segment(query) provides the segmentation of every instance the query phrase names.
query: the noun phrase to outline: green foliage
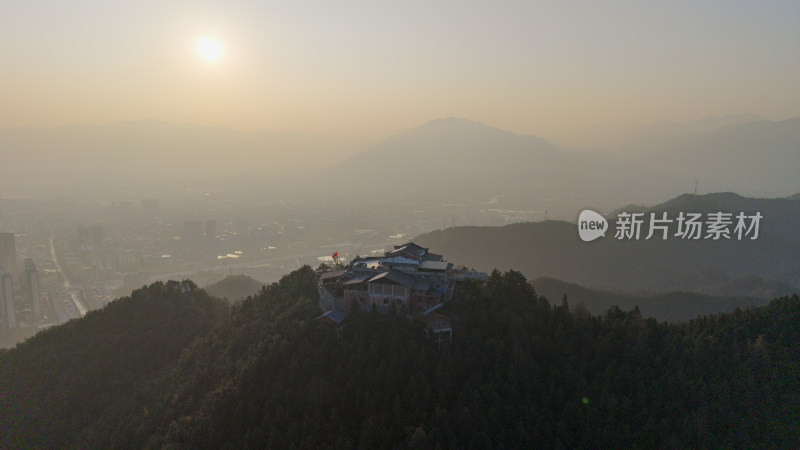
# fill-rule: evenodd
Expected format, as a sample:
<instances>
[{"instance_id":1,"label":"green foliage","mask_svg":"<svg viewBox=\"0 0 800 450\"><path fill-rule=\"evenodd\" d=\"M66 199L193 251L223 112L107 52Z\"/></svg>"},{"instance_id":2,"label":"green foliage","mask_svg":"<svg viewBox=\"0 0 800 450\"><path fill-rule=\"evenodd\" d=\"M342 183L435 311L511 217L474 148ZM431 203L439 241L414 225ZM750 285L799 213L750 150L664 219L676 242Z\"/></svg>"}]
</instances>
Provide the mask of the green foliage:
<instances>
[{"instance_id":1,"label":"green foliage","mask_svg":"<svg viewBox=\"0 0 800 450\"><path fill-rule=\"evenodd\" d=\"M318 274L324 273L329 271L334 270L334 265L333 263L329 264L325 262L321 262L315 271Z\"/></svg>"},{"instance_id":2,"label":"green foliage","mask_svg":"<svg viewBox=\"0 0 800 450\"><path fill-rule=\"evenodd\" d=\"M206 334L213 325L224 320L228 313L228 306L223 302L206 294L190 282L183 284L192 290L186 294L178 287L156 283L133 292L131 296L111 303L101 310L88 313L83 319L70 321L62 326L45 330L0 356L0 431L0 447L20 446L55 447L80 445L84 439L83 430L101 427L110 432L114 427L103 427L103 422L125 419L117 414L117 410L144 407L140 396L145 393L149 384L165 374L183 350L198 336Z\"/></svg>"},{"instance_id":3,"label":"green foliage","mask_svg":"<svg viewBox=\"0 0 800 450\"><path fill-rule=\"evenodd\" d=\"M442 448L481 447L790 447L799 440L797 421L800 398L800 327L800 298L796 295L775 300L767 306L700 318L679 326L643 319L638 311L613 308L599 316L570 311L568 305L551 306L519 272L492 273L486 286L464 283L455 299L439 310L453 320L454 343L438 348L427 336L423 324L398 314L352 311L340 341L334 328L320 328L312 319L318 314L314 270L305 266L231 308L229 315L199 290L180 295L155 284L120 302L131 309L112 314L107 310L38 335L16 350L0 353L0 417L5 431L2 444L98 447L382 447ZM214 317L193 329L180 315L159 314L167 297L194 312L191 321ZM192 334L192 339L150 338L156 333ZM57 387L66 380L72 395Z\"/></svg>"}]
</instances>

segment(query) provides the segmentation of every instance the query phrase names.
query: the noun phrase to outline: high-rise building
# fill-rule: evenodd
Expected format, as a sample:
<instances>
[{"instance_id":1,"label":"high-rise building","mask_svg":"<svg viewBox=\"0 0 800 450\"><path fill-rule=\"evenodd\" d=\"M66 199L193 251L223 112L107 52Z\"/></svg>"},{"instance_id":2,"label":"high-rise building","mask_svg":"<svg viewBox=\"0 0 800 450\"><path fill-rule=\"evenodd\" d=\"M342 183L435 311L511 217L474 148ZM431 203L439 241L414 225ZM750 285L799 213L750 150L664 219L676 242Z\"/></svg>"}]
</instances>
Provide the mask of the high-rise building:
<instances>
[{"instance_id":1,"label":"high-rise building","mask_svg":"<svg viewBox=\"0 0 800 450\"><path fill-rule=\"evenodd\" d=\"M16 328L16 318L14 302L14 296L12 279L12 275L7 272L0 272L0 308L6 328Z\"/></svg>"},{"instance_id":2,"label":"high-rise building","mask_svg":"<svg viewBox=\"0 0 800 450\"><path fill-rule=\"evenodd\" d=\"M5 271L11 273L18 273L16 246L16 242L14 233L9 233L5 232L0 234L0 272Z\"/></svg>"},{"instance_id":3,"label":"high-rise building","mask_svg":"<svg viewBox=\"0 0 800 450\"><path fill-rule=\"evenodd\" d=\"M101 227L97 226L80 226L77 231L78 235L78 240L79 250L82 252L91 252L99 250L103 237L102 238L103 231Z\"/></svg>"},{"instance_id":4,"label":"high-rise building","mask_svg":"<svg viewBox=\"0 0 800 450\"><path fill-rule=\"evenodd\" d=\"M201 221L193 220L185 220L183 228L183 237L192 239L201 238L203 235L203 224Z\"/></svg>"},{"instance_id":5,"label":"high-rise building","mask_svg":"<svg viewBox=\"0 0 800 450\"><path fill-rule=\"evenodd\" d=\"M157 211L159 206L158 201L157 199L143 199L142 201L141 199L141 204L142 210L149 212L155 212Z\"/></svg>"},{"instance_id":6,"label":"high-rise building","mask_svg":"<svg viewBox=\"0 0 800 450\"><path fill-rule=\"evenodd\" d=\"M25 299L31 306L33 313L33 318L35 321L41 319L41 302L40 287L37 268L31 258L26 258L24 263L25 267L24 278L24 291Z\"/></svg>"},{"instance_id":7,"label":"high-rise building","mask_svg":"<svg viewBox=\"0 0 800 450\"><path fill-rule=\"evenodd\" d=\"M204 224L205 236L208 238L215 238L217 235L217 225L216 220L212 219L208 220L206 220Z\"/></svg>"}]
</instances>

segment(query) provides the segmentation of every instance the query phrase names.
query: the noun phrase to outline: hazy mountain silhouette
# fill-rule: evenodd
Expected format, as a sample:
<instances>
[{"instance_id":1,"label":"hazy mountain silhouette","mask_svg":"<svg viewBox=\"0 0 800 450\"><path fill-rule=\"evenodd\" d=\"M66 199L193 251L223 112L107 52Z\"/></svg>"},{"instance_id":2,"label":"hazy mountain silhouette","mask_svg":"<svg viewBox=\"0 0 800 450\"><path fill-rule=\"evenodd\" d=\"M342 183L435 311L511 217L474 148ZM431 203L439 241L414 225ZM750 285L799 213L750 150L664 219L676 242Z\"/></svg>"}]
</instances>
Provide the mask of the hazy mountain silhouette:
<instances>
[{"instance_id":1,"label":"hazy mountain silhouette","mask_svg":"<svg viewBox=\"0 0 800 450\"><path fill-rule=\"evenodd\" d=\"M496 183L496 176L505 173L508 179L518 182L532 176L540 176L546 173L545 167L564 166L564 158L553 145L542 139L531 136L521 136L476 122L455 118L449 118L432 121L394 136L348 159L340 165L341 170L355 174L357 180L379 181L396 170L402 169L402 185L440 187L470 184L481 189L490 187Z\"/></svg>"},{"instance_id":2,"label":"hazy mountain silhouette","mask_svg":"<svg viewBox=\"0 0 800 450\"><path fill-rule=\"evenodd\" d=\"M655 138L642 142L638 157L619 160L607 151L563 149L535 136L524 136L465 119L450 118L430 121L360 150L356 139L287 132L243 132L222 128L144 120L102 126L79 125L50 128L24 127L0 130L0 189L7 195L84 193L135 192L137 196L201 186L248 192L267 190L275 195L322 200L330 198L463 202L478 203L499 195L512 195L529 203L526 208L565 212L588 205L604 209L631 202L649 203L692 190L694 179L700 179L700 190L729 190L766 195L786 195L800 190L794 168L800 167L800 119L741 123L705 132ZM708 119L716 125L725 121Z\"/></svg>"},{"instance_id":3,"label":"hazy mountain silhouette","mask_svg":"<svg viewBox=\"0 0 800 450\"><path fill-rule=\"evenodd\" d=\"M730 286L738 285L738 296L761 296L768 293L798 290L797 281L800 275L800 203L786 199L750 199L731 194L712 194L701 196L684 195L644 211L665 211L706 212L721 211L754 213L758 211L763 214L758 240L683 240L673 237L666 240L644 240L646 229L639 240L618 240L613 238L615 224L610 222L607 237L591 243L580 242L575 224L557 221L515 224L502 227L459 227L436 231L414 238L418 244L436 249L455 261L480 270L517 268L530 278L549 276L589 286L605 286L615 290L694 290L698 292L732 294ZM688 280L686 275L718 270L730 278L723 283ZM712 289L716 284L722 291Z\"/></svg>"},{"instance_id":4,"label":"hazy mountain silhouette","mask_svg":"<svg viewBox=\"0 0 800 450\"><path fill-rule=\"evenodd\" d=\"M558 304L565 294L571 307L582 303L591 314L601 314L615 305L626 311L638 306L643 317L652 317L662 321L679 322L688 321L699 316L733 311L734 309L768 304L770 295L754 297L743 296L739 291L730 294L710 295L700 293L675 291L659 293L620 293L588 288L580 285L549 277L541 277L532 282L538 294L544 296L552 303Z\"/></svg>"},{"instance_id":5,"label":"hazy mountain silhouette","mask_svg":"<svg viewBox=\"0 0 800 450\"><path fill-rule=\"evenodd\" d=\"M157 192L166 188L185 188L187 184L207 186L211 182L222 180L229 186L236 186L239 178L281 181L289 178L289 174L310 173L341 159L355 148L354 140L329 136L290 132L238 131L225 128L163 122L155 120L140 120L107 125L76 125L51 128L23 127L0 130L0 189L8 193L44 193L82 191L122 191L133 188L143 191Z\"/></svg>"},{"instance_id":6,"label":"hazy mountain silhouette","mask_svg":"<svg viewBox=\"0 0 800 450\"><path fill-rule=\"evenodd\" d=\"M739 113L720 116L709 115L698 119L685 121L659 122L635 125L599 126L585 130L583 135L576 137L585 145L602 148L606 151L621 157L626 157L643 152L652 141L696 133L710 132L724 127L767 120L760 115L748 113Z\"/></svg>"},{"instance_id":7,"label":"hazy mountain silhouette","mask_svg":"<svg viewBox=\"0 0 800 450\"><path fill-rule=\"evenodd\" d=\"M657 137L662 137L684 135L688 134L709 132L730 126L760 121L764 121L764 118L756 114L741 113L739 114L732 114L719 117L710 115L699 119L683 122L672 122L656 123L640 127L634 130L635 139L627 145L635 144L637 138L642 139Z\"/></svg>"},{"instance_id":8,"label":"hazy mountain silhouette","mask_svg":"<svg viewBox=\"0 0 800 450\"><path fill-rule=\"evenodd\" d=\"M797 192L800 188L800 179L797 175L797 169L800 165L800 117L779 122L763 121L732 125L711 131L649 140L637 144L641 152L634 160L650 167L655 167L699 180L701 191L718 190L730 190L756 196L778 196Z\"/></svg>"},{"instance_id":9,"label":"hazy mountain silhouette","mask_svg":"<svg viewBox=\"0 0 800 450\"><path fill-rule=\"evenodd\" d=\"M672 176L653 169L648 169L595 152L565 152L540 137L520 135L466 119L449 118L435 120L404 132L366 149L333 168L332 172L346 176L348 182L340 188L351 195L369 195L382 198L442 199L452 201L475 201L501 194L525 196L532 200L544 198L558 198L566 201L555 208L580 197L581 202L606 203L610 200L656 198L670 191L673 195L676 184Z\"/></svg>"}]
</instances>

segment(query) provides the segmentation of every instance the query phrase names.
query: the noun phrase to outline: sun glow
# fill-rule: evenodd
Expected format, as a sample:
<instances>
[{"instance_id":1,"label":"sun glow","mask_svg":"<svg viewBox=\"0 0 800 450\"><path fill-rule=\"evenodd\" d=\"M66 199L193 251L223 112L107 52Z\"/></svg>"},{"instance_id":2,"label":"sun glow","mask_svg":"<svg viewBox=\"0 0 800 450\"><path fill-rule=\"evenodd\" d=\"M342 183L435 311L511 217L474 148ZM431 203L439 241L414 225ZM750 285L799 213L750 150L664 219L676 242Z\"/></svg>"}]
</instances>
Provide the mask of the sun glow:
<instances>
[{"instance_id":1,"label":"sun glow","mask_svg":"<svg viewBox=\"0 0 800 450\"><path fill-rule=\"evenodd\" d=\"M204 60L210 62L215 62L219 61L222 55L222 48L219 42L213 38L205 37L201 37L196 42L196 50L199 56Z\"/></svg>"}]
</instances>

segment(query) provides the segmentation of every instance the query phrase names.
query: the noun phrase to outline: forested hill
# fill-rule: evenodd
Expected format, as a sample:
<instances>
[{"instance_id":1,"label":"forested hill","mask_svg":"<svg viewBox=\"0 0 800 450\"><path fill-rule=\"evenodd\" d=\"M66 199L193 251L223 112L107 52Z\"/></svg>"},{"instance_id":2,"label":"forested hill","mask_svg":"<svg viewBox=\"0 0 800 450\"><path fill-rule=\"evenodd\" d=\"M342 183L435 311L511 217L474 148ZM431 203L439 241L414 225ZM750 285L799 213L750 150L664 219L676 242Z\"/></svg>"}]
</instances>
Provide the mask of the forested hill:
<instances>
[{"instance_id":1,"label":"forested hill","mask_svg":"<svg viewBox=\"0 0 800 450\"><path fill-rule=\"evenodd\" d=\"M0 448L10 448L79 446L87 432L94 429L114 430L132 414L141 414L147 403L144 399L157 393L150 383L162 383L171 372L181 353L196 337L206 335L213 326L225 322L228 314L227 302L209 296L190 282L169 285L159 282L133 292L130 297L113 301L101 310L89 312L84 318L42 331L12 350L0 351ZM107 435L106 445L125 445L120 436Z\"/></svg>"},{"instance_id":2,"label":"forested hill","mask_svg":"<svg viewBox=\"0 0 800 450\"><path fill-rule=\"evenodd\" d=\"M231 302L236 302L241 300L258 292L265 284L246 275L229 275L217 282L209 285L204 288L209 294L217 297L226 299Z\"/></svg>"},{"instance_id":3,"label":"forested hill","mask_svg":"<svg viewBox=\"0 0 800 450\"><path fill-rule=\"evenodd\" d=\"M766 306L696 319L677 326L642 319L638 311L612 308L598 317L562 302L551 306L519 272L492 273L486 286L467 285L441 311L453 320L454 343L439 348L427 338L421 323L396 314L351 313L341 341L333 329L319 328L313 319L317 313L314 271L305 266L230 308L194 288L187 293L157 283L82 319L45 332L13 350L0 353L0 446L149 447L360 447L460 448L465 447L791 447L799 441L800 369L800 297L778 298Z\"/></svg>"}]
</instances>

